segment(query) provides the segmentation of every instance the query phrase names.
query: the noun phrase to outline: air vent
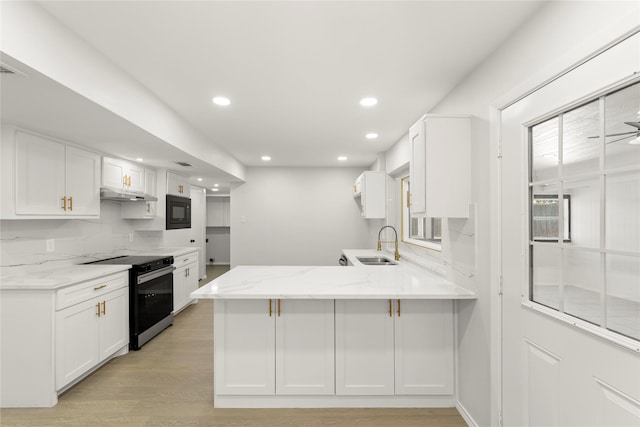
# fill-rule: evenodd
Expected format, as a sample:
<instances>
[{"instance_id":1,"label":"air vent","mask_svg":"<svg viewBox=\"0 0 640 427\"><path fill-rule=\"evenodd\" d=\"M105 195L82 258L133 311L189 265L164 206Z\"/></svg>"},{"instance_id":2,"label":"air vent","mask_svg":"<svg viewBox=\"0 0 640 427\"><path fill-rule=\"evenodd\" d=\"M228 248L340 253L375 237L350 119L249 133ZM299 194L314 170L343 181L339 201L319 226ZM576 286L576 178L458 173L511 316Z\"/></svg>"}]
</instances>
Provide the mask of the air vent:
<instances>
[{"instance_id":1,"label":"air vent","mask_svg":"<svg viewBox=\"0 0 640 427\"><path fill-rule=\"evenodd\" d=\"M194 166L190 164L185 162L178 161L177 163L176 161L176 164L186 167L190 167Z\"/></svg>"}]
</instances>

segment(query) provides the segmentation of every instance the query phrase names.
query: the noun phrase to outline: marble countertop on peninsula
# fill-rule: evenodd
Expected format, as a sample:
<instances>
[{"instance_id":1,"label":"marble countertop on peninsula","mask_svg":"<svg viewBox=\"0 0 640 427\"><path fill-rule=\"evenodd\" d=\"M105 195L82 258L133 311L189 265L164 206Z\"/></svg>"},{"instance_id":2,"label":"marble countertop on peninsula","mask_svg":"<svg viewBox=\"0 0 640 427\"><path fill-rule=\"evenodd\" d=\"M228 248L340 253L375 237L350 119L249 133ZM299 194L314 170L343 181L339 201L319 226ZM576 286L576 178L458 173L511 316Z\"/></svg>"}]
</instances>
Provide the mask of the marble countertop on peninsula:
<instances>
[{"instance_id":1,"label":"marble countertop on peninsula","mask_svg":"<svg viewBox=\"0 0 640 427\"><path fill-rule=\"evenodd\" d=\"M205 299L477 299L475 293L456 285L430 270L405 261L393 266L277 266L238 266L190 294L192 298ZM346 253L370 254L370 251L344 251Z\"/></svg>"}]
</instances>

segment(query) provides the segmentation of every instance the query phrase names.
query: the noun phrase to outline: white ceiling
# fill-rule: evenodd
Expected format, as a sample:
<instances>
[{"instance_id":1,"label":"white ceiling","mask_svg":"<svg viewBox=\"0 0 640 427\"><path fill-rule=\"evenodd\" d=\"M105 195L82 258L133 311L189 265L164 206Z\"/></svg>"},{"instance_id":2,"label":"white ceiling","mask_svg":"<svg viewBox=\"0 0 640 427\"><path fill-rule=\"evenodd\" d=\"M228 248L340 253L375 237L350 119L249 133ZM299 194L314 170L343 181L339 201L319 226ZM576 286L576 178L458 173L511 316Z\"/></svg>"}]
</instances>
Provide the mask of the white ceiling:
<instances>
[{"instance_id":1,"label":"white ceiling","mask_svg":"<svg viewBox=\"0 0 640 427\"><path fill-rule=\"evenodd\" d=\"M365 168L375 162L377 154L390 148L422 114L430 111L436 104L542 6L544 2L508 1L323 2L105 1L41 1L42 7L151 91L215 144L227 151L247 166L263 166L260 155L270 154L273 166L356 166ZM379 101L377 106L365 110L358 103L363 96L376 96ZM212 104L211 99L217 95L230 97L232 104L224 109ZM375 142L364 138L369 131L380 135ZM338 164L337 155L348 155L348 161Z\"/></svg>"}]
</instances>

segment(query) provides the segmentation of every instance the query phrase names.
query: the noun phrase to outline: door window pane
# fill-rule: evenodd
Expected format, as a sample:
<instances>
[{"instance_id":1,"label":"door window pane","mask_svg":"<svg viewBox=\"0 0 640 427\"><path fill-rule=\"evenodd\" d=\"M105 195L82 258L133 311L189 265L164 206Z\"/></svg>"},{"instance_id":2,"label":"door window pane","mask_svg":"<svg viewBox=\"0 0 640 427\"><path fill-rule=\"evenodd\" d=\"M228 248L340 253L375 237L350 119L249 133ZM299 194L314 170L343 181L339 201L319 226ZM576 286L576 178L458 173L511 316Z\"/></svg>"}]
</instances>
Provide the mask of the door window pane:
<instances>
[{"instance_id":1,"label":"door window pane","mask_svg":"<svg viewBox=\"0 0 640 427\"><path fill-rule=\"evenodd\" d=\"M629 166L639 166L640 160L640 82L606 96L605 101L606 164L607 169Z\"/></svg>"},{"instance_id":2,"label":"door window pane","mask_svg":"<svg viewBox=\"0 0 640 427\"><path fill-rule=\"evenodd\" d=\"M597 100L564 114L562 126L563 144L563 176L569 176L581 173L591 172L599 169L600 149L601 151L600 134L599 101Z\"/></svg>"},{"instance_id":3,"label":"door window pane","mask_svg":"<svg viewBox=\"0 0 640 427\"><path fill-rule=\"evenodd\" d=\"M600 248L600 182L599 178L591 178L593 179L573 180L563 182L563 193L570 198L570 209L568 213L565 209L565 225L570 227L571 245L595 248Z\"/></svg>"},{"instance_id":4,"label":"door window pane","mask_svg":"<svg viewBox=\"0 0 640 427\"><path fill-rule=\"evenodd\" d=\"M640 172L612 175L606 175L606 247L609 249L640 252Z\"/></svg>"},{"instance_id":5,"label":"door window pane","mask_svg":"<svg viewBox=\"0 0 640 427\"><path fill-rule=\"evenodd\" d=\"M564 290L564 312L597 325L601 324L602 312L600 294L601 294L600 287L601 280L599 264L600 254L596 252L589 252L577 250L565 249L563 252L563 261L562 266Z\"/></svg>"},{"instance_id":6,"label":"door window pane","mask_svg":"<svg viewBox=\"0 0 640 427\"><path fill-rule=\"evenodd\" d=\"M607 328L633 338L640 340L640 257L626 256L608 254L606 263L607 301Z\"/></svg>"},{"instance_id":7,"label":"door window pane","mask_svg":"<svg viewBox=\"0 0 640 427\"><path fill-rule=\"evenodd\" d=\"M552 119L534 126L531 129L531 166L532 164L531 179L533 182L555 178L558 176L558 154L559 150L558 145L558 127L559 119L556 117Z\"/></svg>"},{"instance_id":8,"label":"door window pane","mask_svg":"<svg viewBox=\"0 0 640 427\"><path fill-rule=\"evenodd\" d=\"M560 276L561 249L555 246L537 245L531 246L533 263L532 294L532 298L534 301L555 309L560 309Z\"/></svg>"}]
</instances>

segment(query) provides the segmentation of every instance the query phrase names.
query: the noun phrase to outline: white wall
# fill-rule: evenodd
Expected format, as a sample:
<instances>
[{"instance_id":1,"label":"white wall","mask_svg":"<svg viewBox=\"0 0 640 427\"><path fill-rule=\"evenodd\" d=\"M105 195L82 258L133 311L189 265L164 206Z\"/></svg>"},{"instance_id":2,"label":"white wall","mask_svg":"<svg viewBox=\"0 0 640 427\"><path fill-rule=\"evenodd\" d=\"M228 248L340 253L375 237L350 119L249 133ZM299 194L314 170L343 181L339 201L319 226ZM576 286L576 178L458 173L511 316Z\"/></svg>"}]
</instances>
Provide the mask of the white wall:
<instances>
[{"instance_id":1,"label":"white wall","mask_svg":"<svg viewBox=\"0 0 640 427\"><path fill-rule=\"evenodd\" d=\"M458 393L459 404L474 423L483 427L495 423L497 414L491 404L491 356L491 310L499 310L492 303L490 265L491 210L490 201L491 178L490 107L509 92L531 86L530 78L544 74L552 75L561 71L567 65L567 55L571 53L576 60L591 50L586 41L599 40L591 45L591 49L599 48L602 40L613 39L629 26L621 24L616 32L616 24L638 16L638 2L551 2L545 6L525 25L433 109L423 113L444 114L471 114L475 116L472 125L472 198L477 204L478 227L474 231L477 248L477 269L475 276L478 301L457 301ZM407 151L408 141L405 135L387 154L387 171L392 171L401 166ZM453 253L451 261L456 262L458 257Z\"/></svg>"},{"instance_id":2,"label":"white wall","mask_svg":"<svg viewBox=\"0 0 640 427\"><path fill-rule=\"evenodd\" d=\"M353 183L362 170L350 168L247 168L246 183L231 191L231 265L337 265L341 249L375 247L376 243L369 238L367 220L361 218L357 205L352 196Z\"/></svg>"},{"instance_id":3,"label":"white wall","mask_svg":"<svg viewBox=\"0 0 640 427\"><path fill-rule=\"evenodd\" d=\"M206 245L206 264L226 265L230 264L231 256L230 248L231 240L231 232L230 227L207 227L206 234L208 241Z\"/></svg>"}]
</instances>

